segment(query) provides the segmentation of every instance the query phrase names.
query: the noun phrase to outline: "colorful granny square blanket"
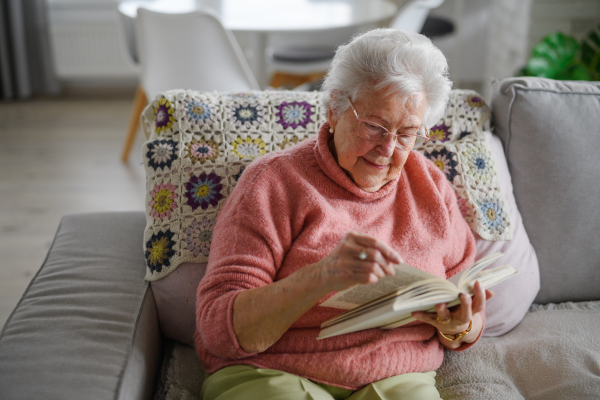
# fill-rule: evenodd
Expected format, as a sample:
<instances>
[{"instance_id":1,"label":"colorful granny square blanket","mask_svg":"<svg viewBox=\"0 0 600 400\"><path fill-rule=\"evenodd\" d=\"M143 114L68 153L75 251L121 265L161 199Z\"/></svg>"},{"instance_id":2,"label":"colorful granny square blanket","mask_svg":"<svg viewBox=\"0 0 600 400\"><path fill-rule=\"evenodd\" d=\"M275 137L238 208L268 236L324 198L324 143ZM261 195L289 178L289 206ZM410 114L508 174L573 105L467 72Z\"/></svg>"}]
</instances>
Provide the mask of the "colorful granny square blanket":
<instances>
[{"instance_id":1,"label":"colorful granny square blanket","mask_svg":"<svg viewBox=\"0 0 600 400\"><path fill-rule=\"evenodd\" d=\"M294 145L317 133L320 126L326 119L327 111L317 92L271 91L243 93L210 93L185 90L175 90L160 94L142 113L142 125L147 139L142 148L147 180L146 203L146 226L143 243L147 267L146 280L155 281L166 276L184 262L207 262L217 214L248 164L264 154ZM490 150L484 131L489 129L490 110L474 91L453 90L451 95L446 114L430 131L432 140L417 149L442 170L456 191L461 212L473 230L486 240L508 240L513 237L506 201L500 190Z\"/></svg>"}]
</instances>

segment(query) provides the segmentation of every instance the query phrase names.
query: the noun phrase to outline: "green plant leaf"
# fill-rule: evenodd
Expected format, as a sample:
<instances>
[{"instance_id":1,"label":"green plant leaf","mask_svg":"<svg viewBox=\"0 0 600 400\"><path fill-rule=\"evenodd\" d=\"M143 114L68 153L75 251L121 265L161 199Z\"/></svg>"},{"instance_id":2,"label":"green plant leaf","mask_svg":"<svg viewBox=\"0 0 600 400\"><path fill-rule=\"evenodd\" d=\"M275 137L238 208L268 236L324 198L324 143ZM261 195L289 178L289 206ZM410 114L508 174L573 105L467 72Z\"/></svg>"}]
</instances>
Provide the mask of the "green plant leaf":
<instances>
[{"instance_id":1,"label":"green plant leaf","mask_svg":"<svg viewBox=\"0 0 600 400\"><path fill-rule=\"evenodd\" d=\"M600 24L598 27L590 32L582 41L581 48L581 60L589 72L591 80L600 80Z\"/></svg>"},{"instance_id":2,"label":"green plant leaf","mask_svg":"<svg viewBox=\"0 0 600 400\"><path fill-rule=\"evenodd\" d=\"M580 68L574 68L576 64L580 47L578 42L574 37L558 32L545 36L539 43L534 46L531 57L525 68L526 75L544 77L554 79L577 79L581 74Z\"/></svg>"},{"instance_id":3,"label":"green plant leaf","mask_svg":"<svg viewBox=\"0 0 600 400\"><path fill-rule=\"evenodd\" d=\"M580 64L576 64L564 72L565 73L560 75L555 79L562 80L581 80L588 81L592 80L589 72L587 68Z\"/></svg>"}]
</instances>

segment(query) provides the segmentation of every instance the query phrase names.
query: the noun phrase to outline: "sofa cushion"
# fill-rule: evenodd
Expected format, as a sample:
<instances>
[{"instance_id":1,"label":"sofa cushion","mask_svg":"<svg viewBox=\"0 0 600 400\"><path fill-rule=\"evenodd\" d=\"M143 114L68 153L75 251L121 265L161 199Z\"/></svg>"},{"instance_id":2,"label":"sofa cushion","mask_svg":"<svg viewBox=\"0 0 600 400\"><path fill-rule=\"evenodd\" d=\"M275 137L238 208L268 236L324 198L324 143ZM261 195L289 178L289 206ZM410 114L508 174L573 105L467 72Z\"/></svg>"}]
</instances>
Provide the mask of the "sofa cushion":
<instances>
[{"instance_id":1,"label":"sofa cushion","mask_svg":"<svg viewBox=\"0 0 600 400\"><path fill-rule=\"evenodd\" d=\"M144 279L144 259L139 240L143 232L145 220L142 212L71 215L63 218L46 259L6 323L0 336L0 397L14 399L52 398L59 399L150 399L158 371L155 367L159 364L161 340L152 293Z\"/></svg>"},{"instance_id":2,"label":"sofa cushion","mask_svg":"<svg viewBox=\"0 0 600 400\"><path fill-rule=\"evenodd\" d=\"M196 290L200 281L203 277L206 271L207 263L191 263L185 262L170 274L162 279L151 282L152 290L156 300L156 305L161 331L166 337L170 338L194 347L194 336L196 319Z\"/></svg>"},{"instance_id":3,"label":"sofa cushion","mask_svg":"<svg viewBox=\"0 0 600 400\"><path fill-rule=\"evenodd\" d=\"M493 91L493 120L495 131L502 141L512 178L515 197L531 242L536 251L540 267L541 288L536 299L536 303L593 300L600 300L600 248L598 237L600 230L600 214L598 204L600 196L600 167L596 145L598 140L600 117L600 82L568 82L537 78L512 78L494 83Z\"/></svg>"},{"instance_id":4,"label":"sofa cushion","mask_svg":"<svg viewBox=\"0 0 600 400\"><path fill-rule=\"evenodd\" d=\"M496 338L481 338L476 346L464 352L445 352L444 362L438 371L437 385L443 400L476 400L485 399L518 400L527 399L538 400L597 399L600 392L600 342L596 336L600 328L600 302L550 304L544 307L534 306L517 327L506 335Z\"/></svg>"},{"instance_id":5,"label":"sofa cushion","mask_svg":"<svg viewBox=\"0 0 600 400\"><path fill-rule=\"evenodd\" d=\"M600 389L600 344L595 334L600 328L600 302L584 302L542 306L534 305L521 324L509 334L496 338L481 338L476 346L464 352L446 351L444 361L437 374L437 386L442 398L446 400L479 400L483 399L514 400L530 399L535 400L597 399ZM197 361L193 347L174 342L166 355L159 399L181 398L184 393L186 399L200 399L198 380L189 380L194 376L201 377L205 374L202 365Z\"/></svg>"},{"instance_id":6,"label":"sofa cushion","mask_svg":"<svg viewBox=\"0 0 600 400\"><path fill-rule=\"evenodd\" d=\"M482 240L476 232L477 258L498 252L505 254L502 258L490 265L489 269L506 263L512 265L520 274L493 287L494 297L486 303L486 323L483 336L498 336L506 333L515 327L522 319L528 310L539 290L540 284L538 263L535 251L530 242L514 197L510 174L504 154L502 145L498 137L487 132L488 138L491 143L491 150L500 182L501 191L505 194L513 224L513 239L504 241L492 241Z\"/></svg>"},{"instance_id":7,"label":"sofa cushion","mask_svg":"<svg viewBox=\"0 0 600 400\"><path fill-rule=\"evenodd\" d=\"M187 400L200 399L200 392L202 388L205 376L205 370L196 353L194 347L171 340L167 340L165 344L165 352L162 369L153 400L176 400L183 399Z\"/></svg>"}]
</instances>

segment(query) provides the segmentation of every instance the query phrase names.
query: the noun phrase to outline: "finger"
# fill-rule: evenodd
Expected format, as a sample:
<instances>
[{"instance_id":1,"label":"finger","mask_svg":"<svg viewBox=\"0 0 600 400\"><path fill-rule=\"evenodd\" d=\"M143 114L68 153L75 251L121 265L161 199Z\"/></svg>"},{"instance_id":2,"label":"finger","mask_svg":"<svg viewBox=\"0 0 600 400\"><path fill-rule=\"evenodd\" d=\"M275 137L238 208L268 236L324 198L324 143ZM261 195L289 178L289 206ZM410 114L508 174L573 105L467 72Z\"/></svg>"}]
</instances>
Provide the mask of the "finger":
<instances>
[{"instance_id":1,"label":"finger","mask_svg":"<svg viewBox=\"0 0 600 400\"><path fill-rule=\"evenodd\" d=\"M367 274L356 274L354 275L354 279L351 281L355 284L369 284L376 283L379 279L376 275L369 273L365 273Z\"/></svg>"},{"instance_id":2,"label":"finger","mask_svg":"<svg viewBox=\"0 0 600 400\"><path fill-rule=\"evenodd\" d=\"M385 275L381 271L378 273L374 271L370 268L364 268L364 266L352 266L349 270L346 280L352 284L350 285L359 284L369 284L378 282L380 278Z\"/></svg>"},{"instance_id":3,"label":"finger","mask_svg":"<svg viewBox=\"0 0 600 400\"><path fill-rule=\"evenodd\" d=\"M458 313L458 318L462 323L466 323L472 320L472 308L471 310L472 301L471 296L464 294L460 294L460 300L461 304L460 309Z\"/></svg>"},{"instance_id":4,"label":"finger","mask_svg":"<svg viewBox=\"0 0 600 400\"><path fill-rule=\"evenodd\" d=\"M372 259L369 255L369 249L365 247L353 243L350 250L350 254L353 259L357 259L363 261L369 261ZM366 258L362 258L362 253L366 254Z\"/></svg>"},{"instance_id":5,"label":"finger","mask_svg":"<svg viewBox=\"0 0 600 400\"><path fill-rule=\"evenodd\" d=\"M367 283L371 284L375 284L382 278L372 273L370 275L369 273L369 278Z\"/></svg>"},{"instance_id":6,"label":"finger","mask_svg":"<svg viewBox=\"0 0 600 400\"><path fill-rule=\"evenodd\" d=\"M402 263L403 261L399 254L395 250L385 243L380 240L369 235L356 232L351 232L350 235L358 245L369 248L373 248L379 251L386 260L395 263Z\"/></svg>"},{"instance_id":7,"label":"finger","mask_svg":"<svg viewBox=\"0 0 600 400\"><path fill-rule=\"evenodd\" d=\"M358 232L350 232L349 235L358 245L369 248L373 248L381 252L381 253L388 261L396 263L401 263L402 259L396 251L385 243L378 239L369 235Z\"/></svg>"},{"instance_id":8,"label":"finger","mask_svg":"<svg viewBox=\"0 0 600 400\"><path fill-rule=\"evenodd\" d=\"M385 272L380 265L374 262L370 261L358 261L358 260L353 263L353 269L356 274L363 275L372 275L376 278L375 282L381 278L385 276Z\"/></svg>"},{"instance_id":9,"label":"finger","mask_svg":"<svg viewBox=\"0 0 600 400\"><path fill-rule=\"evenodd\" d=\"M350 238L348 241L346 238L340 243L339 250L339 254L344 257L348 258L352 262L358 261L365 262L363 261L372 262L376 257L375 250L356 244L354 240Z\"/></svg>"},{"instance_id":10,"label":"finger","mask_svg":"<svg viewBox=\"0 0 600 400\"><path fill-rule=\"evenodd\" d=\"M471 309L473 314L479 313L485 309L486 301L486 295L484 290L482 286L479 281L476 281L474 285L474 292L472 304Z\"/></svg>"},{"instance_id":11,"label":"finger","mask_svg":"<svg viewBox=\"0 0 600 400\"><path fill-rule=\"evenodd\" d=\"M433 313L418 312L414 312L410 315L417 320L434 326L434 327L439 328L438 325L440 325L437 321L437 314Z\"/></svg>"},{"instance_id":12,"label":"finger","mask_svg":"<svg viewBox=\"0 0 600 400\"><path fill-rule=\"evenodd\" d=\"M395 271L394 264L389 261L382 255L380 251L374 248L370 247L362 246L355 243L351 244L348 244L347 247L350 253L351 257L364 261L371 261L375 262L380 265L385 274L390 275L394 275Z\"/></svg>"},{"instance_id":13,"label":"finger","mask_svg":"<svg viewBox=\"0 0 600 400\"><path fill-rule=\"evenodd\" d=\"M440 324L445 325L446 325L451 322L452 318L451 313L446 304L442 303L437 305L436 306L437 319Z\"/></svg>"},{"instance_id":14,"label":"finger","mask_svg":"<svg viewBox=\"0 0 600 400\"><path fill-rule=\"evenodd\" d=\"M369 255L367 259L371 259L380 265L387 275L394 275L395 273L394 263L388 261L379 250L371 248L367 249L367 254Z\"/></svg>"}]
</instances>

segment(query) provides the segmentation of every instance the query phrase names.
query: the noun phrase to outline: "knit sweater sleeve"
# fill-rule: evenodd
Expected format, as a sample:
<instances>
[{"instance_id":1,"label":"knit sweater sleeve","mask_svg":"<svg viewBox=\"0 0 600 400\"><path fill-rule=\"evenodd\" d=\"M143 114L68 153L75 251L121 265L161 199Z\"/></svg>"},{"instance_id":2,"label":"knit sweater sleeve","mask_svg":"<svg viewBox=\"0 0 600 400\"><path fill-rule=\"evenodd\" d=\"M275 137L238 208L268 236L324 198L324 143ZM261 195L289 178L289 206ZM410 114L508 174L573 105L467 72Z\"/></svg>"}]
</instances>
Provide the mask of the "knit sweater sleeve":
<instances>
[{"instance_id":1,"label":"knit sweater sleeve","mask_svg":"<svg viewBox=\"0 0 600 400\"><path fill-rule=\"evenodd\" d=\"M201 282L197 291L196 324L197 332L206 351L220 358L233 360L252 356L241 348L233 329L233 305L236 297L241 291L270 284L274 281L286 251L291 244L290 213L291 208L284 189L284 184L271 164L276 159L267 157L252 164L243 173L235 189L220 212L215 227L206 275Z\"/></svg>"}]
</instances>

